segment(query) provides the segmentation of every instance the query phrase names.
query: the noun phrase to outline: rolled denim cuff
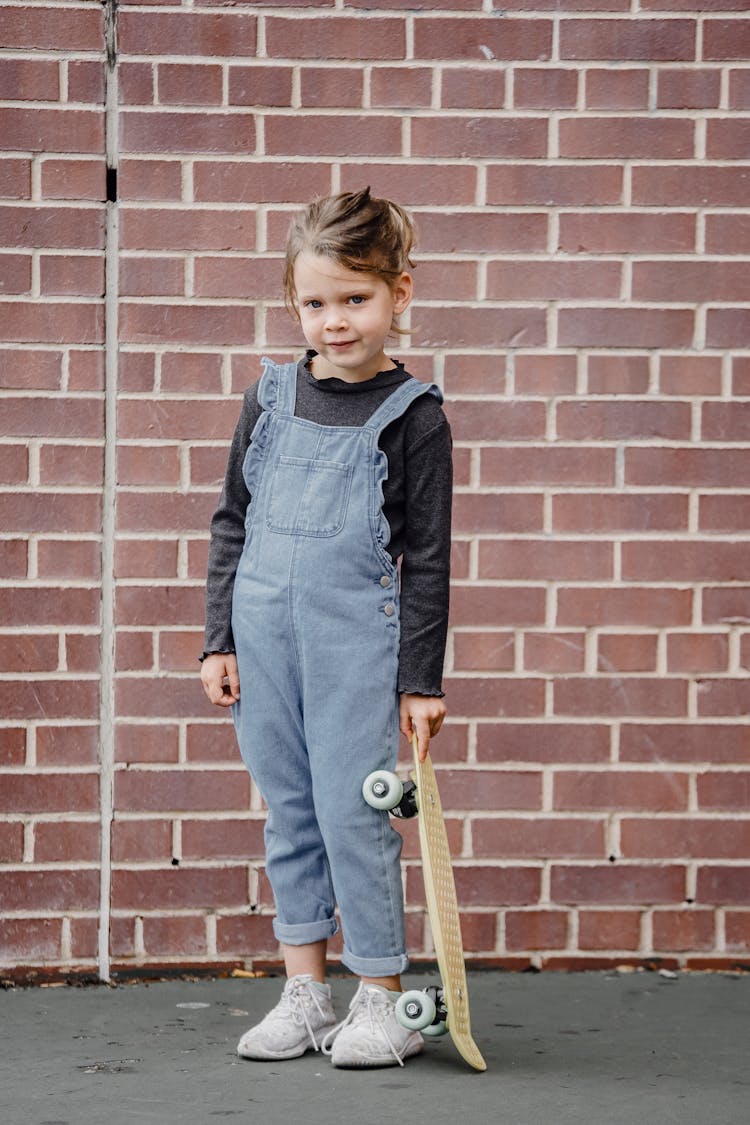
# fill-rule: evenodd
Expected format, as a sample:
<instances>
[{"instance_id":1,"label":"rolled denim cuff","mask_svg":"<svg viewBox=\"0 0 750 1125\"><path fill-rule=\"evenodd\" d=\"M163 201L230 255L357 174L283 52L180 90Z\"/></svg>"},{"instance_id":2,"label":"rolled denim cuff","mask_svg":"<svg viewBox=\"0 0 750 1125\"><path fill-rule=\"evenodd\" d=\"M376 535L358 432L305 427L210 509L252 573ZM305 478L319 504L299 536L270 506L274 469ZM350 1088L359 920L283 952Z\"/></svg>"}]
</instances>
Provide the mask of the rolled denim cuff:
<instances>
[{"instance_id":1,"label":"rolled denim cuff","mask_svg":"<svg viewBox=\"0 0 750 1125\"><path fill-rule=\"evenodd\" d=\"M335 918L331 918L307 923L287 925L275 919L273 923L274 934L278 941L284 944L294 946L300 946L328 939L338 932L338 924Z\"/></svg>"},{"instance_id":2,"label":"rolled denim cuff","mask_svg":"<svg viewBox=\"0 0 750 1125\"><path fill-rule=\"evenodd\" d=\"M383 958L361 958L354 955L345 947L341 958L344 965L359 976L372 977L382 977L398 975L407 970L409 963L408 957L405 953Z\"/></svg>"}]
</instances>

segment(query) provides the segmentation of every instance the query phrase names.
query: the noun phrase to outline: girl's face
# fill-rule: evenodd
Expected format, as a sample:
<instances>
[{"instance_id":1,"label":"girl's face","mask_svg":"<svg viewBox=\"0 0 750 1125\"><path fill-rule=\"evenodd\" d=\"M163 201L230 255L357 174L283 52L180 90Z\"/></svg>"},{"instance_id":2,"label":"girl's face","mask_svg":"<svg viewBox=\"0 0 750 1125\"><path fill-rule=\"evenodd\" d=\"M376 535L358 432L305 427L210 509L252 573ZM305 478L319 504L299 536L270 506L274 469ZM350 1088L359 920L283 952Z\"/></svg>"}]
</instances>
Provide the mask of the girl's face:
<instances>
[{"instance_id":1,"label":"girl's face","mask_svg":"<svg viewBox=\"0 0 750 1125\"><path fill-rule=\"evenodd\" d=\"M298 255L294 265L294 280L300 323L308 344L319 353L312 363L316 378L337 377L348 382L366 381L392 365L384 353L384 345L394 318L406 309L412 297L412 278L405 272L392 287L376 274L350 270L325 256L304 252Z\"/></svg>"}]
</instances>

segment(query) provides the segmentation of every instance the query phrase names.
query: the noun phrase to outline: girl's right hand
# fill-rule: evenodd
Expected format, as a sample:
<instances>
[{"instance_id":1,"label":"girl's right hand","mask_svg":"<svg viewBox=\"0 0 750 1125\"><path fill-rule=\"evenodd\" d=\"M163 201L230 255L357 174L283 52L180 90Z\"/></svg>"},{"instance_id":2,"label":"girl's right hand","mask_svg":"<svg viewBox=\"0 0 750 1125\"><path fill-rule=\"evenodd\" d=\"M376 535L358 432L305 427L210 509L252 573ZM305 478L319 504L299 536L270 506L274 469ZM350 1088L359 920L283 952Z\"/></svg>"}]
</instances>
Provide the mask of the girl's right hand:
<instances>
[{"instance_id":1,"label":"girl's right hand","mask_svg":"<svg viewBox=\"0 0 750 1125\"><path fill-rule=\"evenodd\" d=\"M208 699L214 704L220 707L228 707L239 701L240 695L240 685L237 661L235 654L231 653L215 653L205 657L201 666L201 680Z\"/></svg>"}]
</instances>

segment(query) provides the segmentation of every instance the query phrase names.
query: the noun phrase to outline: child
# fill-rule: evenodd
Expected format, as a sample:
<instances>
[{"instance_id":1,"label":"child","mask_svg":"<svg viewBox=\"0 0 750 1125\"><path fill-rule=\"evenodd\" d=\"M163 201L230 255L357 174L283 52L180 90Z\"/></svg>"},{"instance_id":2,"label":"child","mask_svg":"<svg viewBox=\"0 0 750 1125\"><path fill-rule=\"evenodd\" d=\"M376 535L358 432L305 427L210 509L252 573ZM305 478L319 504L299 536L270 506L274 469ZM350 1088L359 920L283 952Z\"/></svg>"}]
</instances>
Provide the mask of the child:
<instances>
[{"instance_id":1,"label":"child","mask_svg":"<svg viewBox=\"0 0 750 1125\"><path fill-rule=\"evenodd\" d=\"M262 379L247 391L230 453L222 498L212 521L207 588L207 624L201 679L211 702L231 707L241 753L267 803L266 869L276 901L275 935L281 944L288 978L279 1004L241 1039L237 1052L246 1058L280 1060L323 1047L335 1066L394 1066L423 1048L422 1036L401 1028L393 1013L407 961L400 863L401 840L385 812L372 809L362 797L361 783L372 770L395 768L399 728L410 739L415 732L422 758L445 717L441 679L447 624L450 537L451 441L438 387L418 382L384 352L385 341L412 298L410 267L413 226L403 209L364 190L316 200L294 219L289 233L285 269L286 305L299 321L310 348L299 363L279 365L265 359ZM334 905L338 905L344 938L343 963L361 978L347 1018L337 1026L325 977L326 941L338 930Z\"/></svg>"}]
</instances>

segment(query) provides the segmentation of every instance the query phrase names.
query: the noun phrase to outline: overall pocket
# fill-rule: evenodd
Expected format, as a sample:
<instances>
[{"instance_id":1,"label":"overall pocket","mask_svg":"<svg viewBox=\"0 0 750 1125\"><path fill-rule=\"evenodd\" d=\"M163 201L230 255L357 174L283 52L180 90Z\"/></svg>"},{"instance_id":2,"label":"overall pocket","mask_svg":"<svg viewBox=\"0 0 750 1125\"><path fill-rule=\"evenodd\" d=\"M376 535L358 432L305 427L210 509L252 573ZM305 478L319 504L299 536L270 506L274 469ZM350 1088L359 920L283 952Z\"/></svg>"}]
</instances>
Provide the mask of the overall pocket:
<instances>
[{"instance_id":1,"label":"overall pocket","mask_svg":"<svg viewBox=\"0 0 750 1125\"><path fill-rule=\"evenodd\" d=\"M284 534L298 534L317 537L335 536L343 527L347 510L353 468L350 464L314 459L281 456L273 466L266 523L270 530Z\"/></svg>"}]
</instances>

